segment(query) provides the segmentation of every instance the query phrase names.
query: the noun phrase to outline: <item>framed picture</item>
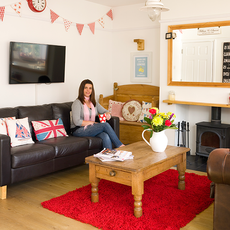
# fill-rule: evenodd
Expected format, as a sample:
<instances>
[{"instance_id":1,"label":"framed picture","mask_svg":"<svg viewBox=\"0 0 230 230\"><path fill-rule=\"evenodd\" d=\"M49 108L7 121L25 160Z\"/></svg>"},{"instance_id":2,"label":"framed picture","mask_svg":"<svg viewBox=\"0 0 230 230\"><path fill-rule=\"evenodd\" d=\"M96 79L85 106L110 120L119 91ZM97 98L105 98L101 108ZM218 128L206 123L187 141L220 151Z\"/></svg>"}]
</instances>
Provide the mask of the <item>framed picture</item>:
<instances>
[{"instance_id":1,"label":"framed picture","mask_svg":"<svg viewBox=\"0 0 230 230\"><path fill-rule=\"evenodd\" d=\"M151 59L152 53L150 52L140 52L136 53L131 53L130 58L130 64L131 68L130 72L131 76L131 82L136 82L143 83L150 82L152 81L151 76Z\"/></svg>"}]
</instances>

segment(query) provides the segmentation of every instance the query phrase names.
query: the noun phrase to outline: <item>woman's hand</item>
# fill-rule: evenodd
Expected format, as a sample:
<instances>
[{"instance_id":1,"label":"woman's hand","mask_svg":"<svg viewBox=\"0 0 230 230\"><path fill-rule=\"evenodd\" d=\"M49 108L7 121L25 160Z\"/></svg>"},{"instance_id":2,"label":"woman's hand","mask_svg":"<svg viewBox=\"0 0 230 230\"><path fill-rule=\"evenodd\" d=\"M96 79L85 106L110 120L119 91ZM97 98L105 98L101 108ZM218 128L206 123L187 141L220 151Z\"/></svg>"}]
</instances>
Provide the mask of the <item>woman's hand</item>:
<instances>
[{"instance_id":1,"label":"woman's hand","mask_svg":"<svg viewBox=\"0 0 230 230\"><path fill-rule=\"evenodd\" d=\"M106 120L110 120L111 119L111 115L108 111L106 114Z\"/></svg>"},{"instance_id":2,"label":"woman's hand","mask_svg":"<svg viewBox=\"0 0 230 230\"><path fill-rule=\"evenodd\" d=\"M85 121L85 119L82 123L82 126L94 125L93 124L97 122L91 121Z\"/></svg>"}]
</instances>

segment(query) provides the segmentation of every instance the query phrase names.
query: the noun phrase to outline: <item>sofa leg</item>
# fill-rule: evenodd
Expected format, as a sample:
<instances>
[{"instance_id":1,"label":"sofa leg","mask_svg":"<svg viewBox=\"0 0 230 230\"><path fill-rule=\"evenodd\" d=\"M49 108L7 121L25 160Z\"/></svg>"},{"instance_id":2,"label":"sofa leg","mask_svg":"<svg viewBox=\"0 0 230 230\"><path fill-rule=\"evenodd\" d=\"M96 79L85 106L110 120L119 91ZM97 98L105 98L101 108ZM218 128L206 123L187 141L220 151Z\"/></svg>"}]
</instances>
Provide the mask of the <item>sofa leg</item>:
<instances>
[{"instance_id":1,"label":"sofa leg","mask_svg":"<svg viewBox=\"0 0 230 230\"><path fill-rule=\"evenodd\" d=\"M1 186L0 189L0 199L6 199L7 193L7 186Z\"/></svg>"}]
</instances>

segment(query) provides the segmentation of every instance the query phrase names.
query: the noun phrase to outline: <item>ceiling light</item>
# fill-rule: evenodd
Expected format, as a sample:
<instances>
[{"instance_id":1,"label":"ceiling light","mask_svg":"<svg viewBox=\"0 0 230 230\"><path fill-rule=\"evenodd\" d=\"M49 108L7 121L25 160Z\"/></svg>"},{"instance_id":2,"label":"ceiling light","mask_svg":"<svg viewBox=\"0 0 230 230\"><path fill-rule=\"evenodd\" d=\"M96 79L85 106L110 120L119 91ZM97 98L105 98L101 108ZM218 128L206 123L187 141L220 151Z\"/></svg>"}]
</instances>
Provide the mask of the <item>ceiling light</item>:
<instances>
[{"instance_id":1,"label":"ceiling light","mask_svg":"<svg viewBox=\"0 0 230 230\"><path fill-rule=\"evenodd\" d=\"M161 4L161 0L148 0L145 2L145 6L140 9L142 11L147 11L148 13L149 18L153 21L155 21L159 16L161 12L168 11L169 9L165 7L164 6L162 2Z\"/></svg>"}]
</instances>

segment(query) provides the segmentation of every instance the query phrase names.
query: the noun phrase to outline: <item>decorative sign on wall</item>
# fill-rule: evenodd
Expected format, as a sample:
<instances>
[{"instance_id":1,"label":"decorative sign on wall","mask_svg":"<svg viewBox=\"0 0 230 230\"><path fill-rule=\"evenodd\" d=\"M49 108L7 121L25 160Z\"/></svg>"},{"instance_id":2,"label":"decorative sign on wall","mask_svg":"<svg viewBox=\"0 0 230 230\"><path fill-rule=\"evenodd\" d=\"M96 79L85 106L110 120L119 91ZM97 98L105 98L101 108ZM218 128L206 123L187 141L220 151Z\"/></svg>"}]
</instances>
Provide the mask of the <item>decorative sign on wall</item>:
<instances>
[{"instance_id":1,"label":"decorative sign on wall","mask_svg":"<svg viewBox=\"0 0 230 230\"><path fill-rule=\"evenodd\" d=\"M198 28L197 33L197 35L207 35L220 34L221 32L221 28L219 27L210 27L208 28Z\"/></svg>"},{"instance_id":2,"label":"decorative sign on wall","mask_svg":"<svg viewBox=\"0 0 230 230\"><path fill-rule=\"evenodd\" d=\"M131 60L130 58L131 66L131 82L138 82L140 83L151 82L151 52L147 52L143 53L142 52L140 53L131 53Z\"/></svg>"},{"instance_id":3,"label":"decorative sign on wall","mask_svg":"<svg viewBox=\"0 0 230 230\"><path fill-rule=\"evenodd\" d=\"M230 81L230 42L224 42L223 45L223 78L222 82L225 83L229 83Z\"/></svg>"},{"instance_id":4,"label":"decorative sign on wall","mask_svg":"<svg viewBox=\"0 0 230 230\"><path fill-rule=\"evenodd\" d=\"M84 24L80 24L75 22L71 22L71 21L67 19L62 17L50 9L50 15L51 23L54 23L58 18L62 18L63 19L63 23L66 31L67 33L71 25L72 24L76 24L76 27L80 35L82 34L83 29L86 24L94 35L95 29L95 23L98 22L102 27L103 29L105 26L105 22L104 17L107 16L113 20L113 13L111 8L106 14L95 21L90 23ZM21 6L22 8L21 1L10 5L15 12L20 15L21 15ZM0 20L4 21L3 20L5 13L5 7L7 6L0 6ZM48 8L48 7L49 6L45 7Z\"/></svg>"}]
</instances>

